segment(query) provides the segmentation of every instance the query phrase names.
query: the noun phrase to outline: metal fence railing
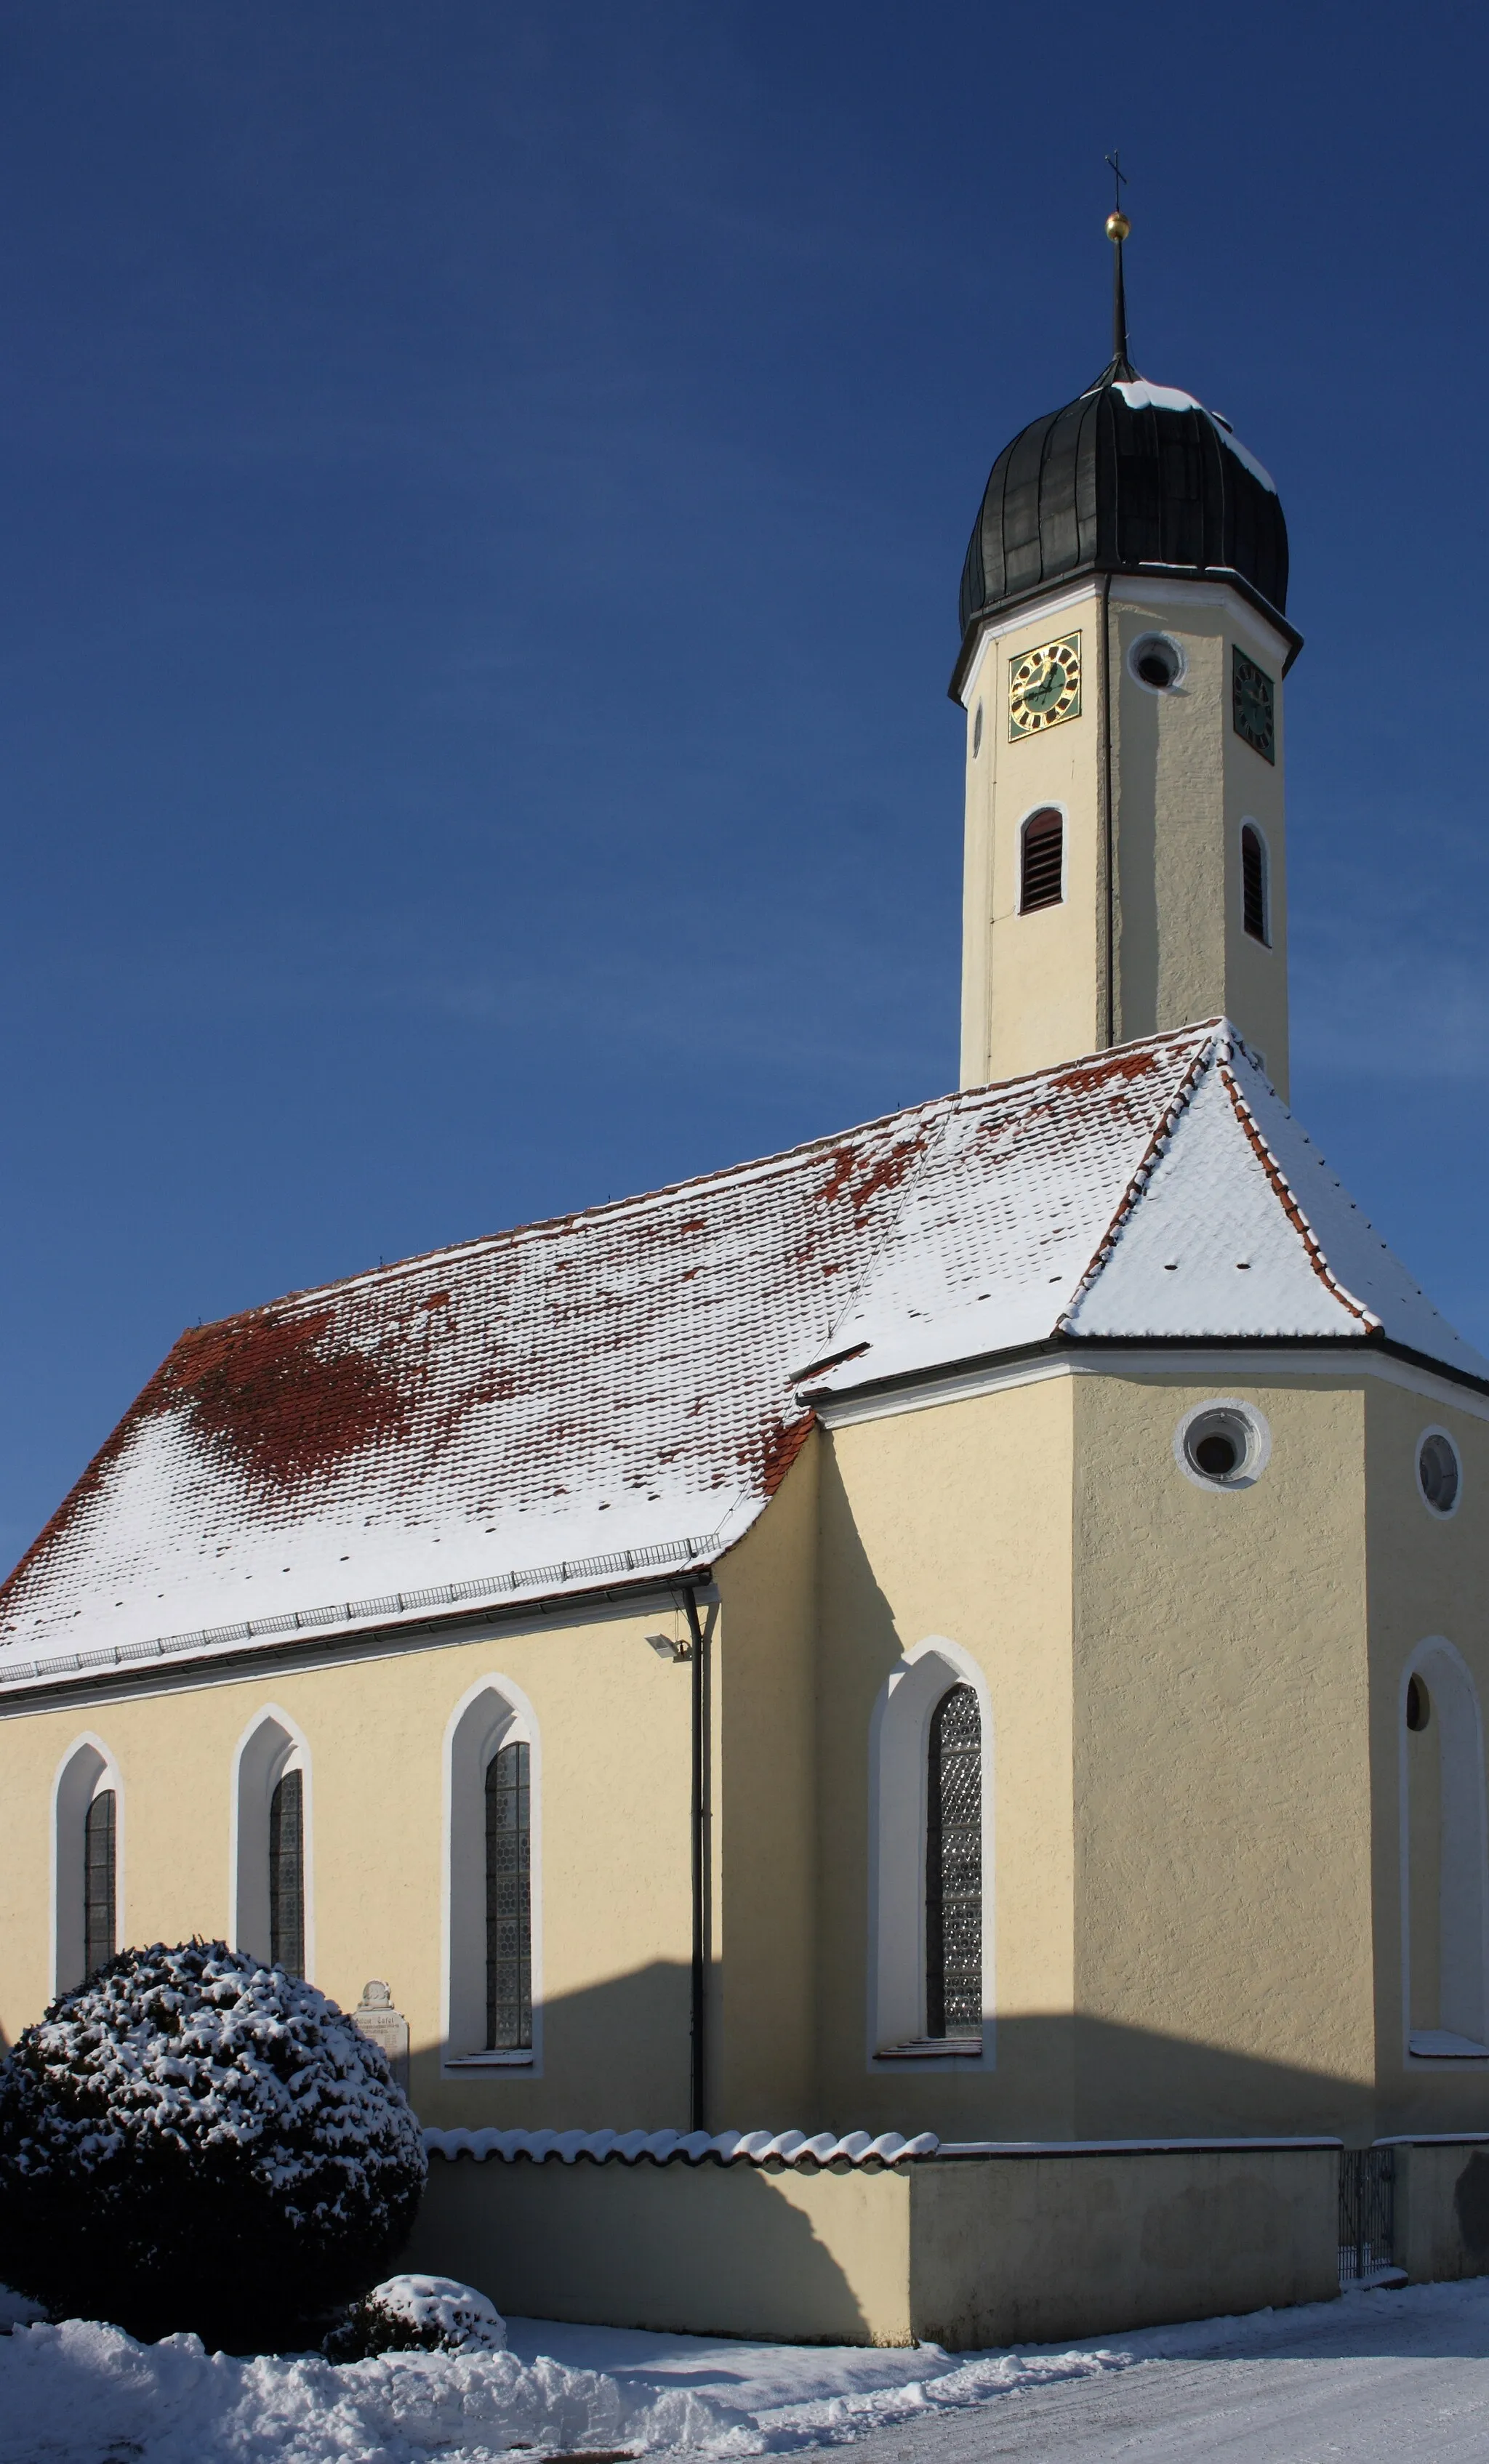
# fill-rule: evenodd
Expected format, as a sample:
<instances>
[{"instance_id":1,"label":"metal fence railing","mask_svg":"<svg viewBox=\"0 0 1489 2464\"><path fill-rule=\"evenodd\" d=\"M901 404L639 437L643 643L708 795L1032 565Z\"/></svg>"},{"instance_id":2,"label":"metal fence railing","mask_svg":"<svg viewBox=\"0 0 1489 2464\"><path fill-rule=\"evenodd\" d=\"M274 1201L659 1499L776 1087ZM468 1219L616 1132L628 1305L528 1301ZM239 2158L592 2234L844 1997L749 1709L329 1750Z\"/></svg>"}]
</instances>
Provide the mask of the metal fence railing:
<instances>
[{"instance_id":1,"label":"metal fence railing","mask_svg":"<svg viewBox=\"0 0 1489 2464\"><path fill-rule=\"evenodd\" d=\"M1339 2273L1342 2285L1358 2282L1393 2266L1395 2150L1388 2146L1341 2150L1339 2187Z\"/></svg>"}]
</instances>

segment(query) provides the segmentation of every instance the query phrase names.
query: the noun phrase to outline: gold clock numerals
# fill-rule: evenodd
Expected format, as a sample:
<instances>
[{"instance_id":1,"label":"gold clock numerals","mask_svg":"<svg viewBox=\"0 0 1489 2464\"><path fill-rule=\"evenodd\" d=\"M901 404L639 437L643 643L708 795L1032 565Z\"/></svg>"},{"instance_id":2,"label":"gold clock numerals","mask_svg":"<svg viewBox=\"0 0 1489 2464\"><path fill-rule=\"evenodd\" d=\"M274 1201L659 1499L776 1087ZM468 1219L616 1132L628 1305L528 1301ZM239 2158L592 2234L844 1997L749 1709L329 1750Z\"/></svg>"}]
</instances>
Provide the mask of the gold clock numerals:
<instances>
[{"instance_id":1,"label":"gold clock numerals","mask_svg":"<svg viewBox=\"0 0 1489 2464\"><path fill-rule=\"evenodd\" d=\"M1035 648L1010 660L1009 732L1011 740L1036 735L1080 715L1080 635L1078 631Z\"/></svg>"}]
</instances>

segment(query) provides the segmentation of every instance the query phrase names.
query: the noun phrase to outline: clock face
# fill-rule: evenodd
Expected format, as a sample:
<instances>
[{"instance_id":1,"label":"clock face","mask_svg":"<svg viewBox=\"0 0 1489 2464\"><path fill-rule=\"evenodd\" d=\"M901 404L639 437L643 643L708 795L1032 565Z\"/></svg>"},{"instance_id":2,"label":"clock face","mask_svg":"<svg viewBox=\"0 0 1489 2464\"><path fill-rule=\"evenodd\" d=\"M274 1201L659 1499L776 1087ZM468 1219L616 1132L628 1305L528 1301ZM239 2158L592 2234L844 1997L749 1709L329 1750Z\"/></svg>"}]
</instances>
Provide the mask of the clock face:
<instances>
[{"instance_id":1,"label":"clock face","mask_svg":"<svg viewBox=\"0 0 1489 2464\"><path fill-rule=\"evenodd\" d=\"M1275 711L1275 689L1271 676L1233 644L1233 721L1235 732L1267 760L1276 763Z\"/></svg>"},{"instance_id":2,"label":"clock face","mask_svg":"<svg viewBox=\"0 0 1489 2464\"><path fill-rule=\"evenodd\" d=\"M1010 662L1009 732L1011 740L1038 734L1080 715L1080 634L1077 632L1023 653Z\"/></svg>"}]
</instances>

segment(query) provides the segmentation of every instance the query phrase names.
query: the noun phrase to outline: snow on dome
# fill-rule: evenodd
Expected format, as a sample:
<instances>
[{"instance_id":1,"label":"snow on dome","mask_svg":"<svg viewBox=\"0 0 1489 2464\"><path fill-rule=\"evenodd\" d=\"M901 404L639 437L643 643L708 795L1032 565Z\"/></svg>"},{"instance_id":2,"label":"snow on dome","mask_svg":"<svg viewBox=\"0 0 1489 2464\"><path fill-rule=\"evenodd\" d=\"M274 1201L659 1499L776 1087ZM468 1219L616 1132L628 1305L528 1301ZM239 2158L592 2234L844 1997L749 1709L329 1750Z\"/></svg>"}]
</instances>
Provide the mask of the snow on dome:
<instances>
[{"instance_id":1,"label":"snow on dome","mask_svg":"<svg viewBox=\"0 0 1489 2464\"><path fill-rule=\"evenodd\" d=\"M1209 409L1195 398L1179 389L1155 385L1145 379L1118 380L1115 386L1132 409L1146 407L1179 411L1193 410L1199 412L1220 431L1226 445L1265 488L1276 495L1276 483L1263 466L1235 436L1229 421Z\"/></svg>"},{"instance_id":2,"label":"snow on dome","mask_svg":"<svg viewBox=\"0 0 1489 2464\"><path fill-rule=\"evenodd\" d=\"M1275 483L1261 463L1235 438L1228 423L1181 388L1152 385L1122 361L1073 402L1033 421L1006 446L992 466L964 562L960 599L963 644L951 689L957 697L987 618L1082 575L1156 574L1219 578L1253 601L1295 653L1301 639L1287 623L1288 548L1286 526Z\"/></svg>"}]
</instances>

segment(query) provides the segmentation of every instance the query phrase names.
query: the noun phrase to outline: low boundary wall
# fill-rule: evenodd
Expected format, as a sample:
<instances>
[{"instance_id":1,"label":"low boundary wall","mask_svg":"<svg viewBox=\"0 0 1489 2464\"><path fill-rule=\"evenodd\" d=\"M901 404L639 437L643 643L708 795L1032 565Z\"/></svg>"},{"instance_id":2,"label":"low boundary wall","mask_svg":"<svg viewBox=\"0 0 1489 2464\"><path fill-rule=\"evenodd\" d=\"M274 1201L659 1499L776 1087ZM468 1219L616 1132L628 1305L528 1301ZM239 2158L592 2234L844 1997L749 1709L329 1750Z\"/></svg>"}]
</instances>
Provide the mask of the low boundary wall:
<instances>
[{"instance_id":1,"label":"low boundary wall","mask_svg":"<svg viewBox=\"0 0 1489 2464\"><path fill-rule=\"evenodd\" d=\"M610 2324L793 2341L897 2344L924 2339L957 2350L1084 2335L1334 2297L1337 2293L1337 2140L941 2145L900 2141L727 2134L717 2141L545 2133L542 2150L522 2133L449 2134L431 2132L430 2182L404 2264L471 2281L506 2312Z\"/></svg>"},{"instance_id":2,"label":"low boundary wall","mask_svg":"<svg viewBox=\"0 0 1489 2464\"><path fill-rule=\"evenodd\" d=\"M1395 2148L1394 2258L1411 2282L1435 2281L1489 2274L1489 2133L1454 2136L1385 2139L1375 2144Z\"/></svg>"}]
</instances>

